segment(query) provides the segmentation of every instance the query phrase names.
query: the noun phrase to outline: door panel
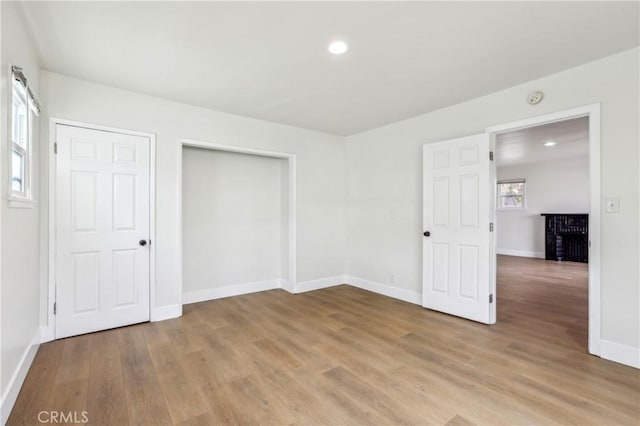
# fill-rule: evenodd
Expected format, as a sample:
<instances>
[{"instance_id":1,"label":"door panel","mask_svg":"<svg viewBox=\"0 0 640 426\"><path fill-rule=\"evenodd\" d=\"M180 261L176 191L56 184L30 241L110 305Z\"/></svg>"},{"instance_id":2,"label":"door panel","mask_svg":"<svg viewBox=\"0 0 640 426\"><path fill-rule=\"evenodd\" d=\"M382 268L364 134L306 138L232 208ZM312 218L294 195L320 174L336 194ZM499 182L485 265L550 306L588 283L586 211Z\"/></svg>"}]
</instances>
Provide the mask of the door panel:
<instances>
[{"instance_id":1,"label":"door panel","mask_svg":"<svg viewBox=\"0 0 640 426\"><path fill-rule=\"evenodd\" d=\"M449 224L449 208L450 202L449 177L445 176L440 177L433 178L433 224L447 227Z\"/></svg>"},{"instance_id":2,"label":"door panel","mask_svg":"<svg viewBox=\"0 0 640 426\"><path fill-rule=\"evenodd\" d=\"M120 307L135 304L137 300L136 288L137 278L136 272L137 256L138 249L132 250L117 250L113 252L113 268L114 286L116 294L115 306Z\"/></svg>"},{"instance_id":3,"label":"door panel","mask_svg":"<svg viewBox=\"0 0 640 426\"><path fill-rule=\"evenodd\" d=\"M489 137L485 133L468 137L424 145L423 155L424 173L423 215L424 231L428 231L423 240L423 307L486 323L490 323L490 256L491 242L489 225L491 208L490 187Z\"/></svg>"},{"instance_id":4,"label":"door panel","mask_svg":"<svg viewBox=\"0 0 640 426\"><path fill-rule=\"evenodd\" d=\"M97 173L87 172L71 172L71 214L74 232L96 232L96 199Z\"/></svg>"},{"instance_id":5,"label":"door panel","mask_svg":"<svg viewBox=\"0 0 640 426\"><path fill-rule=\"evenodd\" d=\"M448 294L449 288L449 245L445 243L433 243L432 248L431 277L431 290L437 292Z\"/></svg>"},{"instance_id":6,"label":"door panel","mask_svg":"<svg viewBox=\"0 0 640 426\"><path fill-rule=\"evenodd\" d=\"M479 277L479 254L480 248L477 246L465 245L461 244L458 248L459 256L459 263L460 289L459 296L475 301L478 301Z\"/></svg>"},{"instance_id":7,"label":"door panel","mask_svg":"<svg viewBox=\"0 0 640 426\"><path fill-rule=\"evenodd\" d=\"M57 152L56 162L56 338L64 337L116 327L149 320L149 245L140 246L139 241L149 239L150 193L150 142L148 138L72 126L56 125Z\"/></svg>"},{"instance_id":8,"label":"door panel","mask_svg":"<svg viewBox=\"0 0 640 426\"><path fill-rule=\"evenodd\" d=\"M113 174L113 231L131 231L136 229L136 217L135 213L136 201L136 184L137 176L126 174Z\"/></svg>"},{"instance_id":9,"label":"door panel","mask_svg":"<svg viewBox=\"0 0 640 426\"><path fill-rule=\"evenodd\" d=\"M72 309L73 314L78 314L98 311L99 307L98 298L99 300L99 284L100 280L99 261L99 252L87 252L81 253L72 253L73 265L73 287L74 295Z\"/></svg>"}]
</instances>

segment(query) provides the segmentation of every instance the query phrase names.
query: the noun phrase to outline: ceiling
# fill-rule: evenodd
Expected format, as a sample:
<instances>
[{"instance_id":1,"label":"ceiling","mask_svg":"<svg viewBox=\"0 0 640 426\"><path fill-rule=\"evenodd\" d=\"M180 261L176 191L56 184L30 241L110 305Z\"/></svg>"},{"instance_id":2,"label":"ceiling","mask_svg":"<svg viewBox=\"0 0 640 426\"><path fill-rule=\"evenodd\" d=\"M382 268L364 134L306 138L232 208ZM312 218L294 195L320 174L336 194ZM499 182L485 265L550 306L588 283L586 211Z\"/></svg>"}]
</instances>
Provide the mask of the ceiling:
<instances>
[{"instance_id":1,"label":"ceiling","mask_svg":"<svg viewBox=\"0 0 640 426\"><path fill-rule=\"evenodd\" d=\"M23 2L25 18L34 35L44 69L124 89L240 115L343 135L349 135L462 102L637 46L639 42L639 3L587 2L153 2L46 2ZM342 56L332 56L327 50L328 43L337 38L347 42L350 50Z\"/></svg>"},{"instance_id":2,"label":"ceiling","mask_svg":"<svg viewBox=\"0 0 640 426\"><path fill-rule=\"evenodd\" d=\"M589 157L589 146L588 117L583 117L504 133L496 136L496 166L502 166L535 163L564 159L580 158ZM555 146L548 147L543 144L550 141L556 142Z\"/></svg>"}]
</instances>

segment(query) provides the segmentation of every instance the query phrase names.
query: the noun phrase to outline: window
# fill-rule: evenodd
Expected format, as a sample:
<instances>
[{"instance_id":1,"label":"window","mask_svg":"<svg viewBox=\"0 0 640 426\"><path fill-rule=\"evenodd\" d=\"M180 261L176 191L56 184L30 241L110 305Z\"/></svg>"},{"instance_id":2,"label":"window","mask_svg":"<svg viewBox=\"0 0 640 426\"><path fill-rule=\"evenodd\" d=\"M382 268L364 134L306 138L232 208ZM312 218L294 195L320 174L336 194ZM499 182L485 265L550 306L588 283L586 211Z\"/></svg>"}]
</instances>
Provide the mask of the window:
<instances>
[{"instance_id":1,"label":"window","mask_svg":"<svg viewBox=\"0 0 640 426\"><path fill-rule=\"evenodd\" d=\"M28 198L29 194L28 179L28 169L30 157L30 128L28 116L29 112L27 105L25 89L19 82L14 81L13 87L12 106L11 169L11 191L12 195L24 198Z\"/></svg>"},{"instance_id":2,"label":"window","mask_svg":"<svg viewBox=\"0 0 640 426\"><path fill-rule=\"evenodd\" d=\"M11 120L10 127L11 140L10 147L10 179L9 188L10 206L12 201L31 201L32 142L32 125L34 118L39 112L39 104L29 87L28 82L21 69L14 66L12 72Z\"/></svg>"},{"instance_id":3,"label":"window","mask_svg":"<svg viewBox=\"0 0 640 426\"><path fill-rule=\"evenodd\" d=\"M518 179L516 180L506 180L498 182L498 195L497 199L498 205L498 209L505 210L520 210L524 209L525 203L525 179Z\"/></svg>"}]
</instances>

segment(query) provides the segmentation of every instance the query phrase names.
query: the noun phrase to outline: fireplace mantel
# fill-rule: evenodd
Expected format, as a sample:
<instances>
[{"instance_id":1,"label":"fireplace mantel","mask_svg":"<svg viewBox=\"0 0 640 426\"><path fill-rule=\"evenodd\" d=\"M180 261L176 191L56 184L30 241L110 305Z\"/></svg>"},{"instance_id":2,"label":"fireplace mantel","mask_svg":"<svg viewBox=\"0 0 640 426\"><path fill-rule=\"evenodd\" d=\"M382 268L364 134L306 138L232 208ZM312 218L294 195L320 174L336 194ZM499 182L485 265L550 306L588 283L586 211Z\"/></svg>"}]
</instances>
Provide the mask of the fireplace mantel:
<instances>
[{"instance_id":1,"label":"fireplace mantel","mask_svg":"<svg viewBox=\"0 0 640 426\"><path fill-rule=\"evenodd\" d=\"M545 257L548 260L563 261L571 261L588 263L588 214L564 213L543 213L540 215L545 217Z\"/></svg>"}]
</instances>

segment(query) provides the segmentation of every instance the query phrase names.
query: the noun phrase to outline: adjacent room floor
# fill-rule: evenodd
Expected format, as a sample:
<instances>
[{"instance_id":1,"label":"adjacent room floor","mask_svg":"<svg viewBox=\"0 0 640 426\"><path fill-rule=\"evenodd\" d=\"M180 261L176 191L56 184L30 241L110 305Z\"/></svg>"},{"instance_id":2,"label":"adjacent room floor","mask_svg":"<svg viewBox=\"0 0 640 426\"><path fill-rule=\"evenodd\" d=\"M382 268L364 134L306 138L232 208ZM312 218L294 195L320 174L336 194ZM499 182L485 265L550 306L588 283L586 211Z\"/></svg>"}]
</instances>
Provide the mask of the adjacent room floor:
<instances>
[{"instance_id":1,"label":"adjacent room floor","mask_svg":"<svg viewBox=\"0 0 640 426\"><path fill-rule=\"evenodd\" d=\"M639 419L640 371L587 355L587 265L508 257L499 257L498 324L488 326L453 317L348 286L340 286L297 295L276 290L184 306L183 318L155 323L149 323L55 341L41 346L7 424L37 424L39 411L87 412L90 424L336 424L637 424Z\"/></svg>"}]
</instances>

